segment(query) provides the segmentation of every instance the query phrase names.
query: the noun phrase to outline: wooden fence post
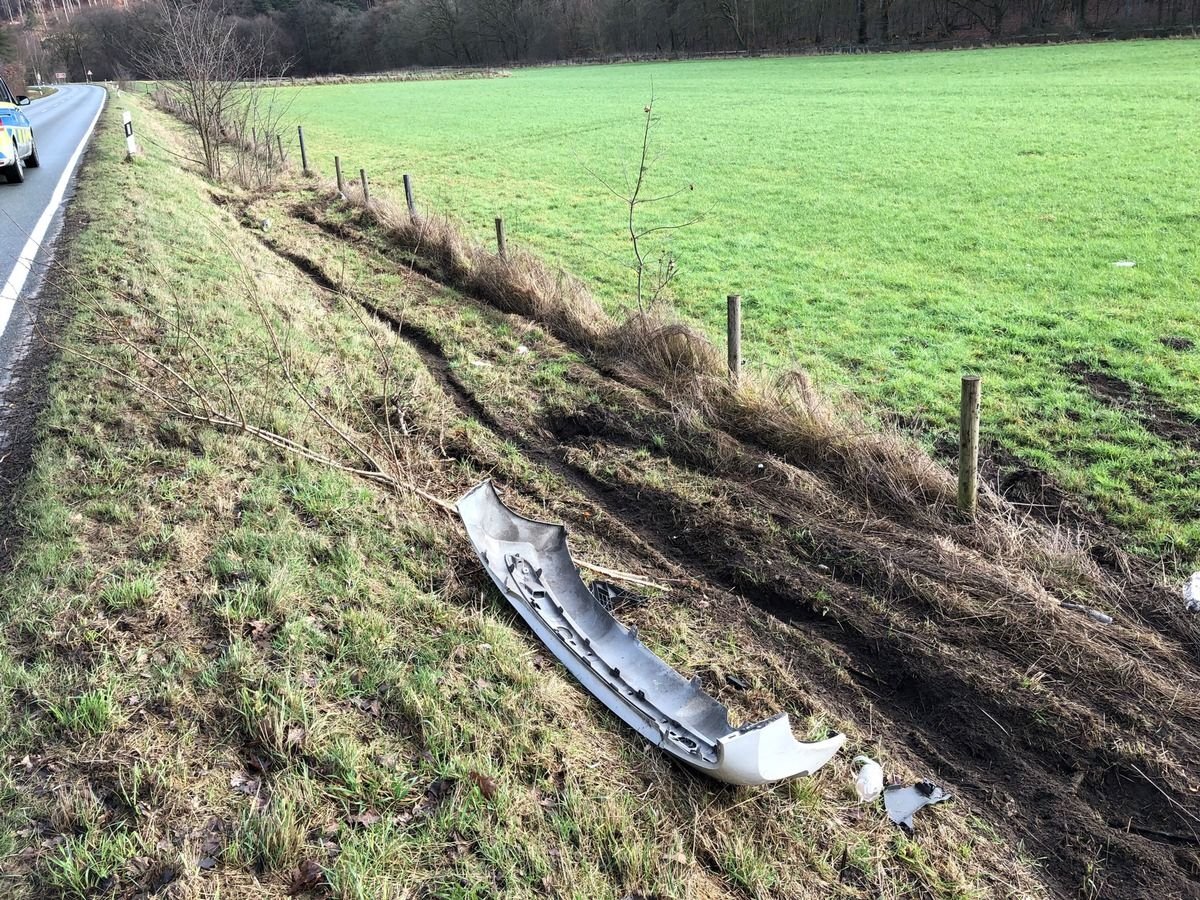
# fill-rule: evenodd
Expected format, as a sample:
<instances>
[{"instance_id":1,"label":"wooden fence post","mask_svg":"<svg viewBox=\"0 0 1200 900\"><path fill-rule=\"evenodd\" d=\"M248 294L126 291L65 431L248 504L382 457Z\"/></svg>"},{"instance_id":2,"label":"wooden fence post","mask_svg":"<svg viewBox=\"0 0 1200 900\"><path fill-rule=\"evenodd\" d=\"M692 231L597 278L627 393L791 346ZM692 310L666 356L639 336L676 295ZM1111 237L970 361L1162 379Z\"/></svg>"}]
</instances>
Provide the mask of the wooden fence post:
<instances>
[{"instance_id":1,"label":"wooden fence post","mask_svg":"<svg viewBox=\"0 0 1200 900\"><path fill-rule=\"evenodd\" d=\"M727 296L727 344L728 364L731 380L738 381L740 377L742 359L741 354L741 296L735 294Z\"/></svg>"},{"instance_id":2,"label":"wooden fence post","mask_svg":"<svg viewBox=\"0 0 1200 900\"><path fill-rule=\"evenodd\" d=\"M282 142L282 138L281 134L277 134L277 143L279 154L279 158L282 165L285 158L284 153Z\"/></svg>"},{"instance_id":3,"label":"wooden fence post","mask_svg":"<svg viewBox=\"0 0 1200 900\"><path fill-rule=\"evenodd\" d=\"M338 192L344 197L345 195L344 181L339 156L335 155L335 173Z\"/></svg>"},{"instance_id":4,"label":"wooden fence post","mask_svg":"<svg viewBox=\"0 0 1200 900\"><path fill-rule=\"evenodd\" d=\"M507 250L505 228L503 217L496 217L495 221L496 237L499 256L503 259L507 259Z\"/></svg>"},{"instance_id":5,"label":"wooden fence post","mask_svg":"<svg viewBox=\"0 0 1200 900\"><path fill-rule=\"evenodd\" d=\"M960 511L973 517L977 511L978 493L978 468L980 389L980 376L967 375L961 378L960 425L957 504Z\"/></svg>"},{"instance_id":6,"label":"wooden fence post","mask_svg":"<svg viewBox=\"0 0 1200 900\"><path fill-rule=\"evenodd\" d=\"M369 207L370 205L370 198L367 174L364 169L360 169L360 175L363 194L364 206Z\"/></svg>"},{"instance_id":7,"label":"wooden fence post","mask_svg":"<svg viewBox=\"0 0 1200 900\"><path fill-rule=\"evenodd\" d=\"M301 155L302 171L303 174L307 175L309 171L308 167L306 150L302 125L298 125L297 128L298 132L299 146Z\"/></svg>"},{"instance_id":8,"label":"wooden fence post","mask_svg":"<svg viewBox=\"0 0 1200 900\"><path fill-rule=\"evenodd\" d=\"M409 174L403 174L403 182L408 210L411 217L415 218L416 213L411 181Z\"/></svg>"}]
</instances>

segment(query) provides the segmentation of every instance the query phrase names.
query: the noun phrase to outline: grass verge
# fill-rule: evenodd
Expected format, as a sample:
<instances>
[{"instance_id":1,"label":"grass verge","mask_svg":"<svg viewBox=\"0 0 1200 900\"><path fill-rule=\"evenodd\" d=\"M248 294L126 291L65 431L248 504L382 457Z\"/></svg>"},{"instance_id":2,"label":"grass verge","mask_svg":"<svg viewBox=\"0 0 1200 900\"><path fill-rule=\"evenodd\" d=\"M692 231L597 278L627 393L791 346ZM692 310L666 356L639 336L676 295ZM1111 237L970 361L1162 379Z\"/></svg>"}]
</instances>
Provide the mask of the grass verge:
<instances>
[{"instance_id":1,"label":"grass verge","mask_svg":"<svg viewBox=\"0 0 1200 900\"><path fill-rule=\"evenodd\" d=\"M265 338L255 296L338 415L363 427L351 395L400 402L410 424L404 448L422 482L450 495L489 473L502 479L514 504L570 522L577 553L622 568L667 574L682 587L621 612L660 654L719 696L743 720L785 707L810 736L839 727L901 774L924 770L929 761L899 741L903 725L873 724L870 701L848 678L813 609L844 590L834 584L796 596L804 617L785 622L745 602L725 569L697 578L658 520L637 524L597 486L703 504L721 490L721 478L667 466L648 449L536 444L534 425L556 410L560 424L629 389L607 382L576 352L534 324L492 313L375 255L331 257L387 302L364 324L357 298L323 288L281 253L296 235L308 238L289 252L324 253L314 226L276 211L271 231L251 230L253 203L278 201L208 186L163 149L126 164L118 121L106 112L76 201L83 221L56 281L76 304L49 333L61 346L32 472L17 502L18 548L0 591L0 740L8 765L0 777L3 877L15 896L138 895L253 897L324 891L340 897L618 896L1040 896L1046 890L1000 819L967 805L924 818L918 844L853 804L846 759L813 778L769 790L729 790L682 771L635 738L553 664L482 577L448 516L249 439L172 420L111 370L144 375L139 360L115 345L96 345L96 310L116 318L152 352L187 363L178 335L140 312L146 303L181 316L222 360L273 429L320 447L322 434L262 363ZM147 108L139 120L156 148L181 148L175 126ZM389 391L376 365L379 342L394 350L397 377ZM750 535L785 531L758 512L744 521Z\"/></svg>"}]
</instances>

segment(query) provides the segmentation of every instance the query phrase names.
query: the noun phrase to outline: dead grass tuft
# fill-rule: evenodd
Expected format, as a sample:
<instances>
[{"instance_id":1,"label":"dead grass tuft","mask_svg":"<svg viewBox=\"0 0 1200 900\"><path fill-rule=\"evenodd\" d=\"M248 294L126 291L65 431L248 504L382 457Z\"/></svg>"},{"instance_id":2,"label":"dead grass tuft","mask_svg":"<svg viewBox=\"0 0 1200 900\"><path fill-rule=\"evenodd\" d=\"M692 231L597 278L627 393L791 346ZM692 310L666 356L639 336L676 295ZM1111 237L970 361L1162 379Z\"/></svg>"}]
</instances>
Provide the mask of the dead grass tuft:
<instances>
[{"instance_id":1,"label":"dead grass tuft","mask_svg":"<svg viewBox=\"0 0 1200 900\"><path fill-rule=\"evenodd\" d=\"M439 279L481 299L501 310L533 318L542 323L563 341L594 352L607 345L614 325L583 283L565 272L552 268L530 253L518 252L502 257L467 239L451 219L437 214L410 215L407 207L382 198L373 200L364 215L383 227L389 240L423 258L436 269Z\"/></svg>"},{"instance_id":2,"label":"dead grass tuft","mask_svg":"<svg viewBox=\"0 0 1200 900\"><path fill-rule=\"evenodd\" d=\"M805 371L794 369L780 375L746 370L735 385L728 377L724 352L699 330L682 322L662 303L643 312L634 310L619 321L608 314L580 280L523 251L503 257L466 238L453 220L437 214L411 215L405 206L377 197L365 208L360 194L352 192L349 200L364 224L382 226L384 239L410 255L414 267L428 267L438 280L507 312L528 317L629 384L658 395L680 412L835 482L856 503L907 517L920 525L1008 558L1032 557L1040 568L1060 568L1076 574L1093 571L1086 559L1050 533L1033 527L1029 519L983 487L977 519L963 520L956 508L956 479L953 473L895 430L872 421L853 398L843 393L834 399L819 390ZM317 192L312 212L318 215L337 194Z\"/></svg>"}]
</instances>

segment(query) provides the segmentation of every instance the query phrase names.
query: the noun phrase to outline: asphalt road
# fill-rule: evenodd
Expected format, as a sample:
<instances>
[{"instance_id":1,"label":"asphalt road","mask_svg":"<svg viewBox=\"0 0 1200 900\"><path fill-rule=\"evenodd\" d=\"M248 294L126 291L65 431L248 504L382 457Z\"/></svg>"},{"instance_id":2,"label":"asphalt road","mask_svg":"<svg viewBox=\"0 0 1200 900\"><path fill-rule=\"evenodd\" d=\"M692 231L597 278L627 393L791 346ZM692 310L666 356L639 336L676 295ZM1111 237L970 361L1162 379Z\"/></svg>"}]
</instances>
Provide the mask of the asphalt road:
<instances>
[{"instance_id":1,"label":"asphalt road","mask_svg":"<svg viewBox=\"0 0 1200 900\"><path fill-rule=\"evenodd\" d=\"M23 108L33 127L41 167L27 170L25 183L11 186L0 177L0 403L20 357L29 350L36 294L53 259L54 242L62 224L62 211L73 193L75 172L104 100L105 91L98 86L70 85L60 87L56 93Z\"/></svg>"}]
</instances>

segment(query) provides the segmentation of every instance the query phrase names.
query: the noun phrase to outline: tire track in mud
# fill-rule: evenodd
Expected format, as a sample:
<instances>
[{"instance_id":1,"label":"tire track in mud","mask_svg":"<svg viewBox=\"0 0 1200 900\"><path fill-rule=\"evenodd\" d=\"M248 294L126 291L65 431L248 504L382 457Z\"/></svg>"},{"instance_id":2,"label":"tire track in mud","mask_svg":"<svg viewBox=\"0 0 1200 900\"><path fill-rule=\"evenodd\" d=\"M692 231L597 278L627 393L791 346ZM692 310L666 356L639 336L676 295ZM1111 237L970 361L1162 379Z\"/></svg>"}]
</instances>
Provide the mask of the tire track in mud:
<instances>
[{"instance_id":1,"label":"tire track in mud","mask_svg":"<svg viewBox=\"0 0 1200 900\"><path fill-rule=\"evenodd\" d=\"M473 419L492 433L521 447L523 454L530 455L523 443L513 439L514 431L500 423L462 382L455 372L441 343L427 330L411 321L406 321L362 297L349 294L316 263L278 245L273 240L263 240L263 246L291 264L321 291L359 304L368 315L385 325L415 351L428 375L463 416ZM603 532L604 539L612 541L634 557L650 556L654 563L670 573L670 580L686 582L692 580L633 531L627 528L619 517L609 516L603 522L591 521L586 525L595 532ZM452 442L449 450L455 459L477 465L484 471L491 469L495 462L479 459L472 449L459 442ZM558 467L554 454L541 454L538 460L569 483L573 482L570 470ZM547 501L552 500L532 485L523 483L518 486L525 492L534 493Z\"/></svg>"},{"instance_id":2,"label":"tire track in mud","mask_svg":"<svg viewBox=\"0 0 1200 900\"><path fill-rule=\"evenodd\" d=\"M1100 369L1093 369L1081 363L1066 365L1066 372L1103 404L1127 413L1137 420L1148 431L1163 440L1186 448L1200 454L1200 419L1166 402L1144 389L1137 388L1107 369L1102 363Z\"/></svg>"},{"instance_id":3,"label":"tire track in mud","mask_svg":"<svg viewBox=\"0 0 1200 900\"><path fill-rule=\"evenodd\" d=\"M923 646L923 637L888 620L875 622L851 613L865 588L895 589L894 581L869 582L855 560L844 560L824 573L812 561L794 562L785 574L762 568L755 557L768 547L784 559L794 555L753 522L715 523L709 514L673 492L599 477L560 452L562 447L500 422L454 373L442 345L429 332L391 317L390 326L416 349L428 371L458 408L613 516L634 539L632 547L699 587L744 598L771 615L815 635L847 657L854 688L834 687L835 678L823 678L840 702L863 718L868 706L882 707L890 717L893 742L912 741L919 757L941 769L981 805L994 810L1000 823L1008 816L1020 825L1011 830L1030 839L1052 862L1047 872L1064 896L1078 887L1091 864L1107 853L1107 888L1120 897L1141 897L1150 889L1168 895L1197 888L1190 857L1142 879L1146 858L1165 845L1192 847L1188 823L1175 815L1171 829L1127 825L1124 829L1109 824L1121 820L1106 794L1119 792L1102 777L1088 777L1088 769L1128 774L1130 761L1078 748L1052 728L1044 733L1047 744L1031 747L1026 736L1044 731L1037 709L984 692L946 661L945 647ZM1145 792L1121 788L1122 795L1162 822L1162 798L1144 799ZM596 435L591 450L629 451L630 440ZM844 612L835 616L813 598L824 594L837 599ZM742 485L736 499L748 509L762 503ZM1022 726L1024 747L1001 722ZM341 291L322 274L313 281L327 290ZM1077 798L1072 776L1090 798ZM703 573L702 581L686 577L687 572Z\"/></svg>"},{"instance_id":4,"label":"tire track in mud","mask_svg":"<svg viewBox=\"0 0 1200 900\"><path fill-rule=\"evenodd\" d=\"M903 724L892 740L915 738L922 757L985 803L999 794L1003 798L1004 814L1015 817L1049 858L1074 857L1075 870L1062 881L1072 884L1094 858L1095 848L1107 845L1130 866L1142 859L1143 849L1123 847L1095 810L1077 800L1070 779L1089 764L1057 732L1047 730L1038 710L1024 706L1018 697L1007 703L981 691L945 660L952 655L934 650L914 652L924 638L889 621L866 625L852 615L829 616L812 595L823 593L840 598L843 608L852 608L865 584L862 577L797 568L790 578L765 579L753 574L762 570L745 544L767 536L744 521L726 531L681 497L640 484L634 488L575 469L573 481L610 511L614 510L683 569L698 572L724 592L739 596L779 619L813 633L848 656L860 696L841 696L844 704L861 712L867 696L895 722ZM1041 835L1043 814L1022 809L1022 801L1032 792L1051 822L1074 821L1091 839L1075 854L1058 840ZM1044 742L1030 748L1034 759L1012 740L1002 721L1026 735L1042 734ZM707 544L692 543L692 537L705 532L716 536ZM624 510L639 509L635 521ZM678 541L661 538L675 531ZM1130 886L1132 896L1138 896L1141 888ZM987 657L973 662L986 667Z\"/></svg>"}]
</instances>

